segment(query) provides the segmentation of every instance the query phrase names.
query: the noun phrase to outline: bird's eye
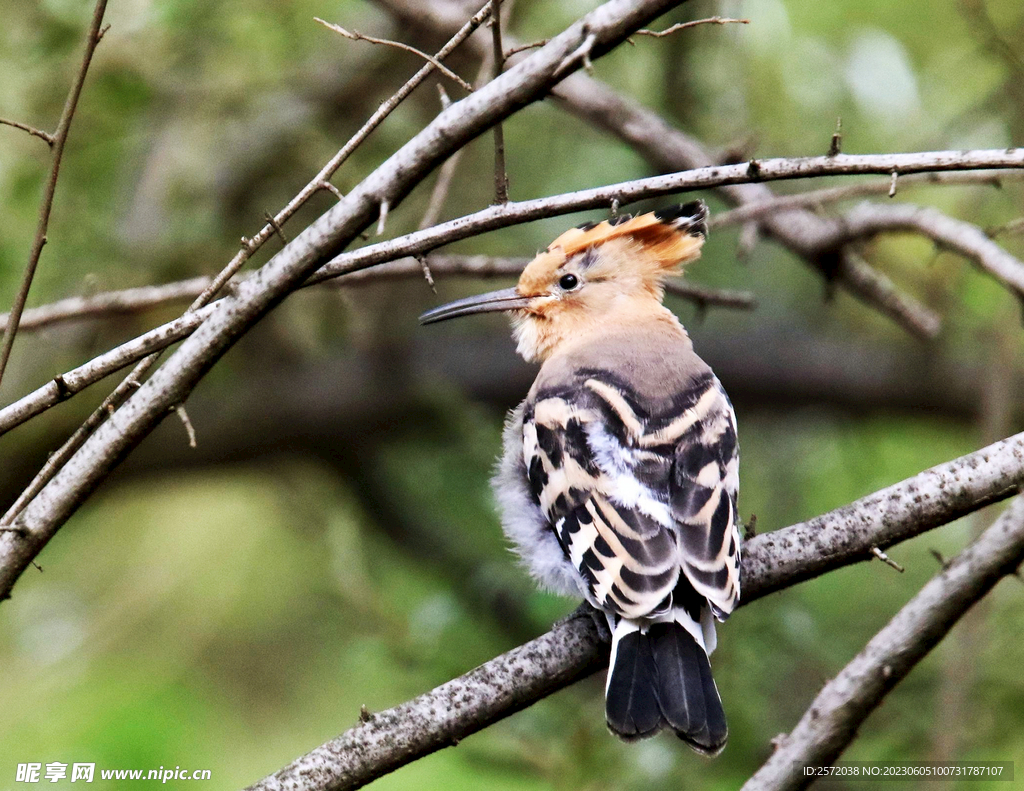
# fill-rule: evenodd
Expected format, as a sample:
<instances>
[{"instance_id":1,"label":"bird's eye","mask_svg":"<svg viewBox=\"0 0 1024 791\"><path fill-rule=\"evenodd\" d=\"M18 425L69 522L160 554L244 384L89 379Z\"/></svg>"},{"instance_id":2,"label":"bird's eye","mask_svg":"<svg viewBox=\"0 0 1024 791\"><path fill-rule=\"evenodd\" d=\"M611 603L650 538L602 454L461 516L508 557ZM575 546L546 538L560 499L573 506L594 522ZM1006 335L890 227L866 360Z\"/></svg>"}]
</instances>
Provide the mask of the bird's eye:
<instances>
[{"instance_id":1,"label":"bird's eye","mask_svg":"<svg viewBox=\"0 0 1024 791\"><path fill-rule=\"evenodd\" d=\"M573 274L564 274L559 280L559 286L564 290L569 291L577 287L579 283L579 280L577 276Z\"/></svg>"}]
</instances>

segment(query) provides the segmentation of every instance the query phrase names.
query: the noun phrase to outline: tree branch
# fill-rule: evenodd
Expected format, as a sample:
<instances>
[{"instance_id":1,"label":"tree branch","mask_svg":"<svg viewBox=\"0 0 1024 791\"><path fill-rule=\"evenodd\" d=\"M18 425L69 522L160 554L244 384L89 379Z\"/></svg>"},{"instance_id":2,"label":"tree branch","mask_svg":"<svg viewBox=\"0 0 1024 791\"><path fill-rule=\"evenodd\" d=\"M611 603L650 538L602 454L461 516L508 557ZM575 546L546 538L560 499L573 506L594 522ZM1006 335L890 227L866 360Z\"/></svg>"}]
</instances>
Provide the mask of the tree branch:
<instances>
[{"instance_id":1,"label":"tree branch","mask_svg":"<svg viewBox=\"0 0 1024 791\"><path fill-rule=\"evenodd\" d=\"M417 55L468 92L472 92L473 88L457 74L445 66L438 58L409 45L394 40L376 38L354 31L350 31L338 25L326 21L318 17L314 17L314 20L323 26L349 39L358 41L362 40L374 44L388 46Z\"/></svg>"},{"instance_id":2,"label":"tree branch","mask_svg":"<svg viewBox=\"0 0 1024 791\"><path fill-rule=\"evenodd\" d=\"M836 236L836 243L840 245L855 239L872 236L882 232L909 231L929 237L942 247L959 253L1005 286L1019 298L1024 300L1024 263L997 244L979 227L971 223L950 217L933 208L908 204L882 205L866 203L858 206L842 217Z\"/></svg>"},{"instance_id":3,"label":"tree branch","mask_svg":"<svg viewBox=\"0 0 1024 791\"><path fill-rule=\"evenodd\" d=\"M397 205L421 180L450 154L520 108L547 94L556 82L577 68L580 60L600 57L623 41L627 36L677 3L672 0L609 0L551 40L548 44L438 116L250 278L239 284L234 293L219 302L202 325L82 446L22 512L0 540L0 598L8 595L16 580L40 550L100 482L167 415L170 408L182 403L211 367L249 329L311 275L321 263L348 245L375 219L382 204Z\"/></svg>"},{"instance_id":4,"label":"tree branch","mask_svg":"<svg viewBox=\"0 0 1024 791\"><path fill-rule=\"evenodd\" d=\"M602 643L591 618L585 615L572 617L555 625L551 631L411 701L367 717L356 726L261 781L249 786L247 791L340 791L358 788L417 759L441 749L458 744L460 740L601 669L607 662L607 646Z\"/></svg>"},{"instance_id":5,"label":"tree branch","mask_svg":"<svg viewBox=\"0 0 1024 791\"><path fill-rule=\"evenodd\" d=\"M135 314L165 305L195 299L210 285L212 279L204 276L153 286L146 286L98 293L85 297L72 297L23 311L18 332L27 332L41 329L62 323L98 318ZM10 314L0 314L0 328L6 328Z\"/></svg>"},{"instance_id":6,"label":"tree branch","mask_svg":"<svg viewBox=\"0 0 1024 791\"><path fill-rule=\"evenodd\" d=\"M823 176L889 173L893 171L916 173L987 169L1024 168L1024 149L925 152L905 154L851 155L764 159L742 164L704 167L531 200L491 207L429 228L339 255L319 270L310 280L317 281L408 255L419 255L453 242L515 224L591 209L609 209L613 203L621 206L645 199L704 189L739 185L754 186L758 182L812 178ZM834 249L822 243L832 241L834 234L823 230L815 242L823 247L815 254ZM821 218L808 214L818 223Z\"/></svg>"},{"instance_id":7,"label":"tree branch","mask_svg":"<svg viewBox=\"0 0 1024 791\"><path fill-rule=\"evenodd\" d=\"M197 277L161 285L102 292L85 297L72 297L24 311L20 325L20 332L37 330L68 322L137 314L166 305L197 298L212 281L207 277ZM518 276L530 258L435 254L429 257L428 264L433 272L447 276L464 276L485 278ZM682 281L669 281L666 287L669 292L700 304L749 310L756 306L751 292L726 289L717 289ZM422 275L419 263L414 259L402 259L352 273L332 281L334 285L352 287L380 281L406 279ZM0 329L6 326L7 314L0 314Z\"/></svg>"},{"instance_id":8,"label":"tree branch","mask_svg":"<svg viewBox=\"0 0 1024 791\"><path fill-rule=\"evenodd\" d=\"M938 315L914 299L901 292L891 279L868 264L851 250L842 247L832 258L837 261L835 272L838 279L856 290L862 297L870 299L878 311L902 325L907 332L923 341L936 337L941 328L941 321Z\"/></svg>"},{"instance_id":9,"label":"tree branch","mask_svg":"<svg viewBox=\"0 0 1024 791\"><path fill-rule=\"evenodd\" d=\"M658 31L643 29L637 31L637 35L641 35L656 38L663 38L674 34L680 31L704 25L749 24L750 20L746 19L727 18L719 16L714 16L675 24L664 30Z\"/></svg>"},{"instance_id":10,"label":"tree branch","mask_svg":"<svg viewBox=\"0 0 1024 791\"><path fill-rule=\"evenodd\" d=\"M714 165L717 160L700 142L673 127L658 115L584 74L574 74L552 91L552 96L565 110L630 145L658 171L669 172ZM938 317L912 297L900 292L887 280L887 288L879 289L880 276L863 263L857 270L858 278L847 279L843 272L837 272L834 256L821 257L821 241L831 229L827 221L806 210L796 209L763 216L760 222L765 231L829 280L834 278L861 301L878 308L914 335L921 336L935 333L939 324ZM457 4L440 0L427 4L406 0L375 0L404 23L439 32L450 29L457 17ZM764 185L751 184L743 186L721 186L719 191L731 204L771 201L773 193ZM481 52L485 45L476 39L468 44ZM921 316L928 316L927 322L918 321ZM509 42L515 50L517 42Z\"/></svg>"},{"instance_id":11,"label":"tree branch","mask_svg":"<svg viewBox=\"0 0 1024 791\"><path fill-rule=\"evenodd\" d=\"M394 94L381 104L366 122L324 166L305 187L254 236L243 240L243 247L212 283L193 304L194 308L202 307L212 299L245 263L275 232L275 224L282 226L317 192L322 189L331 190L330 180L340 167L366 139L435 69L434 61L440 62L465 42L490 14L489 2L467 21L460 21L449 41Z\"/></svg>"},{"instance_id":12,"label":"tree branch","mask_svg":"<svg viewBox=\"0 0 1024 791\"><path fill-rule=\"evenodd\" d=\"M64 151L71 124L95 49L103 35L102 22L108 0L97 0L87 37L85 50L81 64L69 92L55 133L47 140L52 150L52 161L41 204L39 221L23 277L11 309L0 346L0 384L8 363L22 313L36 272L43 248L47 241L46 236ZM39 136L44 136L23 125L11 124Z\"/></svg>"},{"instance_id":13,"label":"tree branch","mask_svg":"<svg viewBox=\"0 0 1024 791\"><path fill-rule=\"evenodd\" d=\"M901 172L936 172L967 169L1024 167L1024 149L1008 150L875 155L767 159L759 161L753 173L750 164L710 167L643 179L529 201L513 202L488 208L429 228L339 255L308 277L306 286L403 257L423 255L443 245L511 225L587 209L599 208L691 190L762 180L800 179L828 175ZM200 311L167 323L65 374L63 382L52 382L0 411L0 434L91 384L157 349L163 348L191 334L210 313ZM919 336L930 337L937 328L937 320L926 308L906 301L889 280L861 262L845 257L832 265L834 270L854 284L888 315L900 315ZM242 281L238 288L259 288L259 276Z\"/></svg>"},{"instance_id":14,"label":"tree branch","mask_svg":"<svg viewBox=\"0 0 1024 791\"><path fill-rule=\"evenodd\" d=\"M203 308L183 315L94 358L86 363L56 377L45 385L0 410L0 435L23 423L54 405L67 399L99 380L181 340L195 331L220 306L218 302Z\"/></svg>"},{"instance_id":15,"label":"tree branch","mask_svg":"<svg viewBox=\"0 0 1024 791\"><path fill-rule=\"evenodd\" d=\"M505 158L505 147L503 131L503 125L499 123L494 125L492 130L494 142L494 165L495 203L503 204L508 202L509 179L507 174ZM492 60L493 76L498 77L503 72L505 64L501 28L502 23L501 12L501 0L492 0L493 13L490 22L492 34Z\"/></svg>"},{"instance_id":16,"label":"tree branch","mask_svg":"<svg viewBox=\"0 0 1024 791\"><path fill-rule=\"evenodd\" d=\"M804 767L831 765L853 739L859 726L881 702L885 696L946 634L963 614L1005 576L1014 573L1024 560L1024 498L1017 497L997 521L925 586L818 695L794 730L781 740L781 745L760 770L744 784L742 791L789 791L806 787L816 778L804 774Z\"/></svg>"},{"instance_id":17,"label":"tree branch","mask_svg":"<svg viewBox=\"0 0 1024 791\"><path fill-rule=\"evenodd\" d=\"M26 124L4 118L0 118L0 125L7 125L24 131L43 140L52 148L55 141L54 136L49 133Z\"/></svg>"},{"instance_id":18,"label":"tree branch","mask_svg":"<svg viewBox=\"0 0 1024 791\"><path fill-rule=\"evenodd\" d=\"M825 205L857 198L889 193L891 179L885 179L779 196L762 201L745 203L737 208L717 214L708 221L709 229L743 223L782 211L800 208L816 209ZM905 176L900 181L900 188L945 185L981 185L999 188L1006 179L1019 179L1024 177L1024 172L1011 170L999 172L933 173Z\"/></svg>"},{"instance_id":19,"label":"tree branch","mask_svg":"<svg viewBox=\"0 0 1024 791\"><path fill-rule=\"evenodd\" d=\"M939 465L815 519L757 537L745 545L743 565L743 599L747 602L798 582L818 576L837 567L872 558L872 547L884 549L1015 494L1024 484L1024 433L1020 433L952 461Z\"/></svg>"},{"instance_id":20,"label":"tree branch","mask_svg":"<svg viewBox=\"0 0 1024 791\"><path fill-rule=\"evenodd\" d=\"M367 137L428 75L486 19L491 7L487 4L459 29L437 54L372 114L370 118L304 188L275 216L267 216L268 222L253 239L242 238L243 247L212 280L192 303L184 317L192 316L212 300L275 231L288 246L281 226L321 188L341 195L329 182L336 170ZM134 391L158 360L158 353L153 353L142 359L124 380L114 389L60 448L49 456L45 464L22 494L0 520L0 524L11 524L18 514L43 488L95 431ZM60 400L72 394L64 379L58 377L54 380Z\"/></svg>"},{"instance_id":21,"label":"tree branch","mask_svg":"<svg viewBox=\"0 0 1024 791\"><path fill-rule=\"evenodd\" d=\"M459 740L602 668L607 662L607 651L588 616L568 618L542 636L410 702L378 714L288 765L277 773L249 787L249 791L335 791L358 788L373 779ZM1020 434L933 469L808 522L759 536L744 544L742 569L744 606L770 593L836 568L870 559L872 546L890 546L1016 492L1024 481L1024 434Z\"/></svg>"}]
</instances>

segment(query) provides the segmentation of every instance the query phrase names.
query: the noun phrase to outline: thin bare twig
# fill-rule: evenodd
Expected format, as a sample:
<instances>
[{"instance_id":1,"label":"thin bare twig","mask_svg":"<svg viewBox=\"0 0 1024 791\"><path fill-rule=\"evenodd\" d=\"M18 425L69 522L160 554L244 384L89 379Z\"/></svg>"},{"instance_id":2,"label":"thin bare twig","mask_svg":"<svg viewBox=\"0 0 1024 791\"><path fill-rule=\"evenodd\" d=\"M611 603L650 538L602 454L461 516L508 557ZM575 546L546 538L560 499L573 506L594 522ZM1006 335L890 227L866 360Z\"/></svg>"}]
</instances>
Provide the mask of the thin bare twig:
<instances>
[{"instance_id":1,"label":"thin bare twig","mask_svg":"<svg viewBox=\"0 0 1024 791\"><path fill-rule=\"evenodd\" d=\"M148 286L96 293L86 297L71 297L41 306L26 309L23 313L19 327L19 333L30 332L67 322L81 321L87 319L136 314L164 305L194 299L212 282L210 277L198 277L154 286ZM8 314L0 314L0 331L8 325Z\"/></svg>"},{"instance_id":2,"label":"thin bare twig","mask_svg":"<svg viewBox=\"0 0 1024 791\"><path fill-rule=\"evenodd\" d=\"M281 241L283 247L288 245L289 241L281 226L269 212L264 212L264 218L274 229Z\"/></svg>"},{"instance_id":3,"label":"thin bare twig","mask_svg":"<svg viewBox=\"0 0 1024 791\"><path fill-rule=\"evenodd\" d=\"M781 739L778 748L759 771L744 784L741 791L791 791L807 787L815 778L804 771L807 766L830 766L854 738L859 727L885 696L949 631L966 612L1004 577L1014 573L1024 559L1024 499L1017 497L995 523L930 581L867 645L835 678L826 684L793 731Z\"/></svg>"},{"instance_id":4,"label":"thin bare twig","mask_svg":"<svg viewBox=\"0 0 1024 791\"><path fill-rule=\"evenodd\" d=\"M790 195L782 195L762 200L746 203L734 209L719 213L709 218L708 227L713 228L743 223L761 218L767 215L802 208L819 208L833 203L887 193L891 186L891 179L872 180L850 185L807 191ZM902 176L900 183L902 188L943 185L982 185L1000 188L1005 180L1024 178L1024 171L1012 170L994 172L930 173Z\"/></svg>"},{"instance_id":5,"label":"thin bare twig","mask_svg":"<svg viewBox=\"0 0 1024 791\"><path fill-rule=\"evenodd\" d=\"M757 306L757 300L752 292L743 290L721 289L704 286L684 280L672 280L665 284L666 292L672 295L692 302L702 309L713 307L730 308L744 310L754 310Z\"/></svg>"},{"instance_id":6,"label":"thin bare twig","mask_svg":"<svg viewBox=\"0 0 1024 791\"><path fill-rule=\"evenodd\" d=\"M507 60L514 55L524 51L544 46L549 42L546 38L538 41L531 43L514 46L504 52L504 58Z\"/></svg>"},{"instance_id":7,"label":"thin bare twig","mask_svg":"<svg viewBox=\"0 0 1024 791\"><path fill-rule=\"evenodd\" d=\"M439 170L438 175L433 187L427 208L418 226L418 231L432 226L437 223L451 189L455 174L465 149L460 149L445 161Z\"/></svg>"},{"instance_id":8,"label":"thin bare twig","mask_svg":"<svg viewBox=\"0 0 1024 791\"><path fill-rule=\"evenodd\" d=\"M900 573L905 573L905 568L891 559L888 555L876 546L871 547L871 554L876 558Z\"/></svg>"},{"instance_id":9,"label":"thin bare twig","mask_svg":"<svg viewBox=\"0 0 1024 791\"><path fill-rule=\"evenodd\" d=\"M318 188L329 192L335 196L340 202L344 197L340 190L328 180L322 180L318 185Z\"/></svg>"},{"instance_id":10,"label":"thin bare twig","mask_svg":"<svg viewBox=\"0 0 1024 791\"><path fill-rule=\"evenodd\" d=\"M338 25L330 23L318 17L314 17L315 21L329 29L351 40L364 41L374 44L388 46L412 53L425 60L447 77L455 82L468 92L472 92L473 88L457 74L443 64L438 58L409 45L397 41L373 37L354 31L348 30Z\"/></svg>"},{"instance_id":11,"label":"thin bare twig","mask_svg":"<svg viewBox=\"0 0 1024 791\"><path fill-rule=\"evenodd\" d=\"M842 139L842 134L841 117L837 118L836 128L832 135L828 152L828 156L834 156L841 153Z\"/></svg>"},{"instance_id":12,"label":"thin bare twig","mask_svg":"<svg viewBox=\"0 0 1024 791\"><path fill-rule=\"evenodd\" d=\"M43 140L52 148L55 142L54 136L49 133L26 124L11 120L0 118L0 125L7 125L24 131Z\"/></svg>"},{"instance_id":13,"label":"thin bare twig","mask_svg":"<svg viewBox=\"0 0 1024 791\"><path fill-rule=\"evenodd\" d=\"M458 166L466 150L462 148L452 154L440 167L437 178L432 189L428 205L418 226L418 230L422 230L436 224L440 217L445 202L451 189ZM479 70L473 84L478 87L485 84L490 68L490 52L485 52L482 58ZM451 103L443 89L439 84L439 89L443 109L447 109Z\"/></svg>"},{"instance_id":14,"label":"thin bare twig","mask_svg":"<svg viewBox=\"0 0 1024 791\"><path fill-rule=\"evenodd\" d=\"M189 447L193 449L197 448L197 438L195 430L184 405L180 404L173 408L180 419L185 429L188 441Z\"/></svg>"},{"instance_id":15,"label":"thin bare twig","mask_svg":"<svg viewBox=\"0 0 1024 791\"><path fill-rule=\"evenodd\" d=\"M23 277L9 314L9 319L0 344L0 384L7 366L20 321L44 246L63 155L71 124L94 52L102 36L102 22L108 0L97 0L87 37L85 50L81 64L70 89L56 130L50 142L52 150L52 161L41 204L39 222Z\"/></svg>"},{"instance_id":16,"label":"thin bare twig","mask_svg":"<svg viewBox=\"0 0 1024 791\"><path fill-rule=\"evenodd\" d=\"M669 36L677 32L699 26L704 25L750 24L750 19L729 18L718 16L711 17L675 24L664 30L658 31L643 29L637 31L637 35L641 35L658 38Z\"/></svg>"},{"instance_id":17,"label":"thin bare twig","mask_svg":"<svg viewBox=\"0 0 1024 791\"><path fill-rule=\"evenodd\" d=\"M495 203L500 205L509 202L509 181L506 169L505 156L505 148L502 123L498 123L493 126L494 148L494 167ZM492 34L492 49L493 75L496 79L504 71L504 55L501 32L501 0L492 0L492 11L490 23Z\"/></svg>"},{"instance_id":18,"label":"thin bare twig","mask_svg":"<svg viewBox=\"0 0 1024 791\"><path fill-rule=\"evenodd\" d=\"M435 282L429 265L426 257L418 257L417 260L421 267L422 273L427 284L433 293L436 295L437 291Z\"/></svg>"},{"instance_id":19,"label":"thin bare twig","mask_svg":"<svg viewBox=\"0 0 1024 791\"><path fill-rule=\"evenodd\" d=\"M596 37L592 34L588 34L581 44L572 52L565 57L557 69L557 73L561 74L575 68L578 61L587 73L593 72L593 66L591 60L591 53L596 42Z\"/></svg>"}]
</instances>

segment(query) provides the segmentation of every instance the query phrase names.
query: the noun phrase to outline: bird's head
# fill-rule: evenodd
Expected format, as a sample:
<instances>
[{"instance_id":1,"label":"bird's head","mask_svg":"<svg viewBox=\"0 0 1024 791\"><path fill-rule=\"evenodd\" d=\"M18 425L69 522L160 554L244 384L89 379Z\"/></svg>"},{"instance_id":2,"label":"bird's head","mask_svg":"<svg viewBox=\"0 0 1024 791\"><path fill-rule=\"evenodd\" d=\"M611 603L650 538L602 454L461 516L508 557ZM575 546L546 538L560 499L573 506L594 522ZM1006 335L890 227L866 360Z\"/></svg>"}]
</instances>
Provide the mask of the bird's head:
<instances>
[{"instance_id":1,"label":"bird's head","mask_svg":"<svg viewBox=\"0 0 1024 791\"><path fill-rule=\"evenodd\" d=\"M482 312L505 311L512 315L519 352L528 360L544 360L561 346L618 324L640 320L645 316L665 318L668 311L661 306L664 278L679 273L680 266L699 257L706 234L706 205L700 200L632 217L624 214L598 223L586 223L562 234L526 266L516 287L462 299L425 312L420 318L422 325Z\"/></svg>"}]
</instances>

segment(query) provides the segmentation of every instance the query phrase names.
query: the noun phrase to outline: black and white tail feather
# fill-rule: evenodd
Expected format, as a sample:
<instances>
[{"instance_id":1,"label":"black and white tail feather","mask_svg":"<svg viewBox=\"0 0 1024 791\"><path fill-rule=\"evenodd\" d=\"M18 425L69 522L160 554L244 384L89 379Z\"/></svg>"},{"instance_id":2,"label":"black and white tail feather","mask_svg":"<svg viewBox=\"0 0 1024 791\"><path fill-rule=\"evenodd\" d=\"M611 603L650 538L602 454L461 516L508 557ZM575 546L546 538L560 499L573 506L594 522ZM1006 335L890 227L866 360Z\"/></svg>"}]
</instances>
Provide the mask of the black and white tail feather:
<instances>
[{"instance_id":1,"label":"black and white tail feather","mask_svg":"<svg viewBox=\"0 0 1024 791\"><path fill-rule=\"evenodd\" d=\"M634 621L621 619L613 632L612 652L606 686L606 718L609 728L624 740L631 741L654 735L664 728L669 728L698 752L714 756L724 748L728 734L724 710L712 674L707 650L699 634L695 634L693 621L684 612L678 620L651 623L645 627Z\"/></svg>"}]
</instances>

